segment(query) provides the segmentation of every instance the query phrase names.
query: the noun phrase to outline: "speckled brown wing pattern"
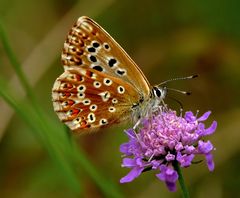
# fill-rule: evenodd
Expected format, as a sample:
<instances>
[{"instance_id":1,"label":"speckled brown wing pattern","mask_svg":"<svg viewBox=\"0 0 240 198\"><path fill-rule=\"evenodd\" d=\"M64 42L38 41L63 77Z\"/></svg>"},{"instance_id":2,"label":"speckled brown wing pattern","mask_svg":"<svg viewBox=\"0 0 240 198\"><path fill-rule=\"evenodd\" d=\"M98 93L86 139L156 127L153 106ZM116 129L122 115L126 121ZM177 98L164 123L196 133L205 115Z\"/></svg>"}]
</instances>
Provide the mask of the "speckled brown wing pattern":
<instances>
[{"instance_id":1,"label":"speckled brown wing pattern","mask_svg":"<svg viewBox=\"0 0 240 198\"><path fill-rule=\"evenodd\" d=\"M71 29L64 44L62 55L62 61L65 72L57 78L54 84L52 92L53 103L54 109L61 121L68 125L71 130L79 132L87 131L85 129L95 129L108 126L122 121L128 118L132 110L132 106L138 104L140 100L143 100L149 97L150 90L148 81L142 72L126 53L112 38L107 32L91 19L87 17L80 17Z\"/></svg>"}]
</instances>

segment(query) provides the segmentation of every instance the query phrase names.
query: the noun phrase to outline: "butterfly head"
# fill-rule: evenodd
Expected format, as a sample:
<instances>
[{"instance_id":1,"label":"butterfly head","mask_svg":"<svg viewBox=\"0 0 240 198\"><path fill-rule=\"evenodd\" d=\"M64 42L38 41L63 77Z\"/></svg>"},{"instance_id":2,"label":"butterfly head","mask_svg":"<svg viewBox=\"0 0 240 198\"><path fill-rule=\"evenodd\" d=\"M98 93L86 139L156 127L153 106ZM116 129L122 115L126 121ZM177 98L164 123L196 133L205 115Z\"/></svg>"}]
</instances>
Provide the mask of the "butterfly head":
<instances>
[{"instance_id":1,"label":"butterfly head","mask_svg":"<svg viewBox=\"0 0 240 198\"><path fill-rule=\"evenodd\" d=\"M166 86L162 87L158 86L153 86L151 93L152 98L155 98L161 101L166 97L167 93L167 88Z\"/></svg>"}]
</instances>

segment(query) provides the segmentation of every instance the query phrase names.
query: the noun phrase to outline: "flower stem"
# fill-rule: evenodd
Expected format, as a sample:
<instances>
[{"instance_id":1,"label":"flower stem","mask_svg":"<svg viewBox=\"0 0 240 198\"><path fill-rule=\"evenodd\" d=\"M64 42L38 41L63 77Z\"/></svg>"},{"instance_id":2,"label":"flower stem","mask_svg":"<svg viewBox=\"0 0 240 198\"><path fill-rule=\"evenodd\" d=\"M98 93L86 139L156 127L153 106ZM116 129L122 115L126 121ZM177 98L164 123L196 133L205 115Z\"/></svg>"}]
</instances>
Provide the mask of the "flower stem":
<instances>
[{"instance_id":1,"label":"flower stem","mask_svg":"<svg viewBox=\"0 0 240 198\"><path fill-rule=\"evenodd\" d=\"M178 180L181 187L182 191L183 198L190 198L189 193L185 184L181 169L178 162L176 160L173 164L175 169L177 172L179 176Z\"/></svg>"}]
</instances>

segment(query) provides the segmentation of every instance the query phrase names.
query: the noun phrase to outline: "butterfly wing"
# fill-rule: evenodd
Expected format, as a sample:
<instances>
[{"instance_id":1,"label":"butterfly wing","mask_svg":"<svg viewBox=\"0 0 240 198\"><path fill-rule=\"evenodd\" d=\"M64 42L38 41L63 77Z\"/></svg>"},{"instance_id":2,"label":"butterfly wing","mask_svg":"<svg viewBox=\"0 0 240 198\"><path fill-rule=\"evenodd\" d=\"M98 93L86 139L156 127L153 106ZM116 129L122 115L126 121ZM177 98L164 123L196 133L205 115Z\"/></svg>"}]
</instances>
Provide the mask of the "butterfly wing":
<instances>
[{"instance_id":1,"label":"butterfly wing","mask_svg":"<svg viewBox=\"0 0 240 198\"><path fill-rule=\"evenodd\" d=\"M85 16L78 19L71 29L64 44L62 55L62 62L64 66L65 70L76 68L88 67L115 77L120 78L133 86L143 98L147 98L150 92L149 83L143 73L140 69L136 64L121 47L104 29L91 19Z\"/></svg>"},{"instance_id":2,"label":"butterfly wing","mask_svg":"<svg viewBox=\"0 0 240 198\"><path fill-rule=\"evenodd\" d=\"M57 78L54 84L52 97L53 99L54 110L56 111L58 116L64 123L68 125L71 130L78 132L83 132L83 129L94 129L103 127L117 123L127 118L131 111L131 107L133 103L139 100L137 92L132 86L132 85L118 78L113 77L109 78L109 75L103 73L92 69L82 67L81 70L77 69L69 69Z\"/></svg>"},{"instance_id":3,"label":"butterfly wing","mask_svg":"<svg viewBox=\"0 0 240 198\"><path fill-rule=\"evenodd\" d=\"M122 48L118 45L116 41L96 23L88 17L80 17L71 29L64 44L62 55L62 61L65 71L55 82L53 87L52 94L54 109L57 113L58 117L74 131L83 132L83 129L96 129L102 127L111 125L120 122L128 117L131 113L133 105L137 105L140 100L146 100L149 96L150 90L148 81L142 72L138 67Z\"/></svg>"}]
</instances>

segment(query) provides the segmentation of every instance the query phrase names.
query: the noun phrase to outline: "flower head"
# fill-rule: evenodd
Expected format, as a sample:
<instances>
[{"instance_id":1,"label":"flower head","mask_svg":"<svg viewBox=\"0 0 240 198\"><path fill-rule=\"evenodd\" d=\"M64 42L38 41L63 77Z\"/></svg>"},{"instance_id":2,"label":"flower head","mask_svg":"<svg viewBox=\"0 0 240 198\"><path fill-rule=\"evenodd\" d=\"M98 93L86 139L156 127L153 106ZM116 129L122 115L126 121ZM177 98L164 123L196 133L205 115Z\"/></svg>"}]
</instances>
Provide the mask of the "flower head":
<instances>
[{"instance_id":1,"label":"flower head","mask_svg":"<svg viewBox=\"0 0 240 198\"><path fill-rule=\"evenodd\" d=\"M165 110L150 118L146 118L142 120L142 126L137 133L132 128L125 131L129 139L128 143L123 143L120 147L120 151L124 154L125 158L123 159L122 166L124 167L131 168L131 171L124 177L120 181L121 183L130 182L140 175L143 171L150 170L159 170L161 173L156 174L157 178L165 182L170 191L176 191L176 182L178 178L178 174L173 165L174 163L178 163L182 167L190 167L195 156L201 154L205 156L208 168L212 172L214 168L214 164L211 152L214 148L211 142L202 140L203 137L211 134L216 130L217 124L215 120L208 129L203 123L209 116L211 112L209 111L205 113L200 117L198 118L191 112L186 112L184 117L180 116L177 116L176 112L171 110Z\"/></svg>"}]
</instances>

